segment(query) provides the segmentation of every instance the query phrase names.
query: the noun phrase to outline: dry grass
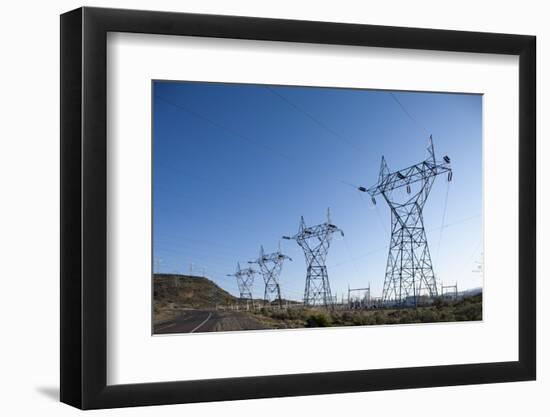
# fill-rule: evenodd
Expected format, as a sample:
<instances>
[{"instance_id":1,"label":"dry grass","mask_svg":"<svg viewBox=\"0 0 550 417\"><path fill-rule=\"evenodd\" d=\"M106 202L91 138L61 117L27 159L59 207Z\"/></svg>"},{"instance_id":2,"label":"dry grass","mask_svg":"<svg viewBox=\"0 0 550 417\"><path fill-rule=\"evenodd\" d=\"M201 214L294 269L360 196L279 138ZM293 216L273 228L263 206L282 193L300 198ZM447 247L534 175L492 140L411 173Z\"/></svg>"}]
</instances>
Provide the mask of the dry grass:
<instances>
[{"instance_id":1,"label":"dry grass","mask_svg":"<svg viewBox=\"0 0 550 417\"><path fill-rule=\"evenodd\" d=\"M479 294L473 297L469 297L457 302L450 302L438 301L430 306L415 308L363 310L335 311L321 309L297 308L283 310L273 309L262 309L254 314L263 322L274 328L332 327L341 326L376 325L401 324L446 322L482 320L482 296Z\"/></svg>"}]
</instances>

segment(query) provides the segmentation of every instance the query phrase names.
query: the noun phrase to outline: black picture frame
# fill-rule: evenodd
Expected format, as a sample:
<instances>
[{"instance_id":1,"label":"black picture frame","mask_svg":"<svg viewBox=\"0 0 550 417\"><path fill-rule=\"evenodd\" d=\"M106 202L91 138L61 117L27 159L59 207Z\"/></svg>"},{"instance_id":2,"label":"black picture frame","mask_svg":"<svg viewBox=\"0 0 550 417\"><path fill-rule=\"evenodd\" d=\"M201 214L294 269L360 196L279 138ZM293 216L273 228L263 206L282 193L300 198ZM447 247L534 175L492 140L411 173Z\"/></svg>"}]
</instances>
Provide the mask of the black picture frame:
<instances>
[{"instance_id":1,"label":"black picture frame","mask_svg":"<svg viewBox=\"0 0 550 417\"><path fill-rule=\"evenodd\" d=\"M84 7L61 15L61 205L61 401L82 409L90 409L291 396L533 380L536 376L536 93L536 38L531 36L273 19L96 8ZM507 362L265 376L107 386L107 272L107 180L106 41L108 32L120 32L328 44L517 55L519 62L519 361Z\"/></svg>"}]
</instances>

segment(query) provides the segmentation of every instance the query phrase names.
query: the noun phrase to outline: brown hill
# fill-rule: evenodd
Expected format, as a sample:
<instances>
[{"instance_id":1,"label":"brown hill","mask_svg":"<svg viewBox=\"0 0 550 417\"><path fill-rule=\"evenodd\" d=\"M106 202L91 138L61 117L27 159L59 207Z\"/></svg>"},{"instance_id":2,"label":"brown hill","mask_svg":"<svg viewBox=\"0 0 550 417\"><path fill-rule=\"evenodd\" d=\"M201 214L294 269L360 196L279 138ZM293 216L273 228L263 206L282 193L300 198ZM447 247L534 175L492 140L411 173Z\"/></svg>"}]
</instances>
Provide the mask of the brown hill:
<instances>
[{"instance_id":1,"label":"brown hill","mask_svg":"<svg viewBox=\"0 0 550 417\"><path fill-rule=\"evenodd\" d=\"M234 303L237 299L210 280L204 277L172 274L155 274L153 278L153 296L155 309L159 308L163 309L168 308L194 308L198 309L209 308L214 308L218 305L223 306L229 303Z\"/></svg>"}]
</instances>

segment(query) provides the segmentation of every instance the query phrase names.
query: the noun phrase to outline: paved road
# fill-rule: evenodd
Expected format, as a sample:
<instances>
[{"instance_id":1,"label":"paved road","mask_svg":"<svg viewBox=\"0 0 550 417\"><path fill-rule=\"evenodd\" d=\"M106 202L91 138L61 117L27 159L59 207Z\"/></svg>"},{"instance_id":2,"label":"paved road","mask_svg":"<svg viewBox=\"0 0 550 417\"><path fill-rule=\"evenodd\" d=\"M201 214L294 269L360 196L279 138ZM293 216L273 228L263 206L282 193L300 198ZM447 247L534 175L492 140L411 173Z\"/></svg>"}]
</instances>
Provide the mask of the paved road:
<instances>
[{"instance_id":1,"label":"paved road","mask_svg":"<svg viewBox=\"0 0 550 417\"><path fill-rule=\"evenodd\" d=\"M216 323L220 320L220 316L217 311L199 310L189 310L173 320L168 322L165 322L154 327L154 334L186 333L212 331Z\"/></svg>"}]
</instances>

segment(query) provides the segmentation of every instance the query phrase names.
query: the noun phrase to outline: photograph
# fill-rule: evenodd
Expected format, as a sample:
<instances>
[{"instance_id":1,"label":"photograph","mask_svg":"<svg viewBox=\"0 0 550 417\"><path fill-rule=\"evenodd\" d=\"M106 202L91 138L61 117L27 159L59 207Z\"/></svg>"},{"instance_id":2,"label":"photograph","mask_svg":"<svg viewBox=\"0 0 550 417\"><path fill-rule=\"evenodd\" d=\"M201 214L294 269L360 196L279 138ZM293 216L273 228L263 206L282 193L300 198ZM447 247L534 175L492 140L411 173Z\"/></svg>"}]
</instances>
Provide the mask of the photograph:
<instances>
[{"instance_id":1,"label":"photograph","mask_svg":"<svg viewBox=\"0 0 550 417\"><path fill-rule=\"evenodd\" d=\"M229 83L176 80L153 80L151 84L152 116L152 335L168 335L215 332L334 328L346 326L413 325L483 321L483 94L437 91L428 92L335 87Z\"/></svg>"}]
</instances>

